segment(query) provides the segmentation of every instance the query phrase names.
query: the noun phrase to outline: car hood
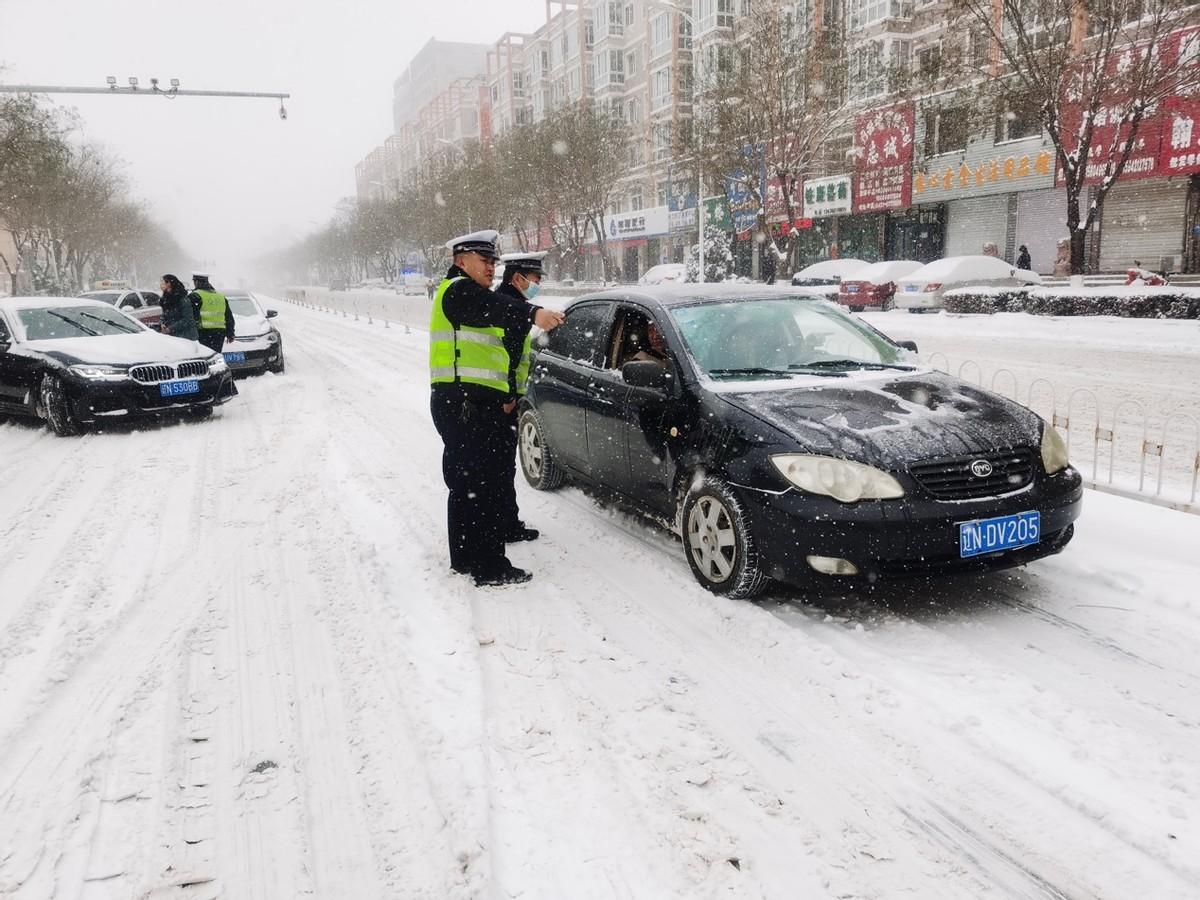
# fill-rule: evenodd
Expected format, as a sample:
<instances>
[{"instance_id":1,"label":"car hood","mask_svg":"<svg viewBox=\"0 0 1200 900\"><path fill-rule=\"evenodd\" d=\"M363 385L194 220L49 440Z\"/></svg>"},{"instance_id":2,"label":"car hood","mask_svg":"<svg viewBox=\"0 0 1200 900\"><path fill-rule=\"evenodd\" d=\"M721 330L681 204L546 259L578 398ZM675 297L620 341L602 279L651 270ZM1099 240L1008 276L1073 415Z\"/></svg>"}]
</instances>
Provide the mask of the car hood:
<instances>
[{"instance_id":1,"label":"car hood","mask_svg":"<svg viewBox=\"0 0 1200 900\"><path fill-rule=\"evenodd\" d=\"M937 371L899 376L884 372L879 379L853 378L841 383L835 377L820 386L741 392L724 390L720 398L771 425L799 443L803 452L848 458L895 470L920 460L1040 445L1040 422L1036 414L1010 400Z\"/></svg>"},{"instance_id":2,"label":"car hood","mask_svg":"<svg viewBox=\"0 0 1200 900\"><path fill-rule=\"evenodd\" d=\"M196 342L148 331L133 334L44 340L27 342L23 347L44 354L66 364L85 363L116 365L131 365L153 362L173 362L211 356L211 351Z\"/></svg>"},{"instance_id":3,"label":"car hood","mask_svg":"<svg viewBox=\"0 0 1200 900\"><path fill-rule=\"evenodd\" d=\"M262 335L269 331L270 327L265 317L261 316L239 316L235 315L235 334L239 337L246 337Z\"/></svg>"}]
</instances>

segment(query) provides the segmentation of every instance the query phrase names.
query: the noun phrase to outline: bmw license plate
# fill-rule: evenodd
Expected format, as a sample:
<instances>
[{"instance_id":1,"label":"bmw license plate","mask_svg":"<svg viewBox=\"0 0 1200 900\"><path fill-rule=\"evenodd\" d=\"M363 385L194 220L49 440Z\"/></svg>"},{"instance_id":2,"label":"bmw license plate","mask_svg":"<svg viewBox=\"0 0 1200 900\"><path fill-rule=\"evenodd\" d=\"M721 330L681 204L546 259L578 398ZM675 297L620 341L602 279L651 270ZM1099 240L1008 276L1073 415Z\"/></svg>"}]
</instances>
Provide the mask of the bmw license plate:
<instances>
[{"instance_id":1,"label":"bmw license plate","mask_svg":"<svg viewBox=\"0 0 1200 900\"><path fill-rule=\"evenodd\" d=\"M160 393L162 397L172 397L177 396L190 395L199 393L200 387L198 379L181 381L168 382L160 384Z\"/></svg>"},{"instance_id":2,"label":"bmw license plate","mask_svg":"<svg viewBox=\"0 0 1200 900\"><path fill-rule=\"evenodd\" d=\"M239 351L234 352L227 352L223 354L224 358L227 363L244 363L246 358L245 356L245 352Z\"/></svg>"},{"instance_id":3,"label":"bmw license plate","mask_svg":"<svg viewBox=\"0 0 1200 900\"><path fill-rule=\"evenodd\" d=\"M1032 545L1040 542L1040 512L1028 511L1011 515L959 523L960 558L966 558Z\"/></svg>"}]
</instances>

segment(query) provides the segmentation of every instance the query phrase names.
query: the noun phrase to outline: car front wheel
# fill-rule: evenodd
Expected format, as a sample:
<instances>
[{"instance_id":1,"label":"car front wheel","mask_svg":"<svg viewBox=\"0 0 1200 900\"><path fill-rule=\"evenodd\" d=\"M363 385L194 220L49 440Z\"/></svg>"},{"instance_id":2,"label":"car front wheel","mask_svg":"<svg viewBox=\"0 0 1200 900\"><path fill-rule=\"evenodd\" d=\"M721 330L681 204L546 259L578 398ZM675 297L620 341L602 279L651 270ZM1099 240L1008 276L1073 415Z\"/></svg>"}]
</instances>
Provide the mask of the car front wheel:
<instances>
[{"instance_id":1,"label":"car front wheel","mask_svg":"<svg viewBox=\"0 0 1200 900\"><path fill-rule=\"evenodd\" d=\"M82 430L73 413L61 379L57 375L49 374L42 379L40 390L40 401L51 429L59 436L77 436Z\"/></svg>"},{"instance_id":2,"label":"car front wheel","mask_svg":"<svg viewBox=\"0 0 1200 900\"><path fill-rule=\"evenodd\" d=\"M546 441L543 427L539 415L532 409L526 409L521 414L518 425L518 447L523 473L528 483L536 490L549 491L556 489L562 484L563 476Z\"/></svg>"},{"instance_id":3,"label":"car front wheel","mask_svg":"<svg viewBox=\"0 0 1200 900\"><path fill-rule=\"evenodd\" d=\"M721 479L706 477L690 489L684 500L682 515L684 546L693 574L704 587L715 593L737 599L751 598L761 592L766 581L744 508L728 486Z\"/></svg>"}]
</instances>

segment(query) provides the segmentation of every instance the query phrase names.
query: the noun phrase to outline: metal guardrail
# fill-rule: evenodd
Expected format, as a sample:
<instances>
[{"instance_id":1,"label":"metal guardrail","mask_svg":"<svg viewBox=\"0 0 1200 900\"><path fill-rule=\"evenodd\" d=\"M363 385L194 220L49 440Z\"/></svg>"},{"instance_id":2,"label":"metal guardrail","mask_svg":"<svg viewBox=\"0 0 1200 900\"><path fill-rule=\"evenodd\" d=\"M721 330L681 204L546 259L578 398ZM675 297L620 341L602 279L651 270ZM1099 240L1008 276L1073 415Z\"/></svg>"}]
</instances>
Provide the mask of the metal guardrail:
<instances>
[{"instance_id":1,"label":"metal guardrail","mask_svg":"<svg viewBox=\"0 0 1200 900\"><path fill-rule=\"evenodd\" d=\"M924 359L928 365L1003 395L1038 412L1060 432L1070 451L1078 447L1090 456L1090 464L1077 465L1089 487L1144 500L1189 513L1200 514L1197 500L1200 489L1200 420L1187 413L1175 412L1157 418L1140 402L1128 399L1108 406L1100 394L1088 388L1076 388L1064 397L1051 380L1041 377L1031 380L1023 394L1018 376L1006 367L995 370L985 386L982 367L973 360L962 360L953 373L949 357L937 351Z\"/></svg>"}]
</instances>

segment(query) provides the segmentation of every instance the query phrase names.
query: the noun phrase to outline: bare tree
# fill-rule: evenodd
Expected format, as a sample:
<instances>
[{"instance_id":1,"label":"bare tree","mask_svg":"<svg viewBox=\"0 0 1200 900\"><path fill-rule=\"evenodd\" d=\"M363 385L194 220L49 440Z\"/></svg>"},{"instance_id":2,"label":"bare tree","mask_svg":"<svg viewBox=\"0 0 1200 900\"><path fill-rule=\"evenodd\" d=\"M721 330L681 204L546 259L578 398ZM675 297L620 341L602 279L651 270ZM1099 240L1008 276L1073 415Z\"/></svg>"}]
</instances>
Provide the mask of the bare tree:
<instances>
[{"instance_id":1,"label":"bare tree","mask_svg":"<svg viewBox=\"0 0 1200 900\"><path fill-rule=\"evenodd\" d=\"M1021 118L1038 122L1055 147L1058 176L1064 188L1072 274L1084 272L1086 236L1099 217L1109 191L1127 169L1148 124L1171 99L1200 90L1200 34L1182 29L1197 20L1197 6L1187 0L951 0L951 8L965 27L953 30L966 36L953 53L946 54L946 74L979 95L971 107L1010 121ZM1094 185L1093 201L1085 206L1087 185Z\"/></svg>"},{"instance_id":2,"label":"bare tree","mask_svg":"<svg viewBox=\"0 0 1200 900\"><path fill-rule=\"evenodd\" d=\"M791 223L801 217L800 184L804 178L826 173L829 164L844 165L845 159L830 160L829 153L841 145L839 138L851 128L851 113L846 101L849 58L844 32L831 25L818 26L795 19L796 5L770 0L739 20L731 47L717 55L707 71L700 71L696 126L683 149L699 159L705 177L737 187L758 204L757 228L765 230L768 200L761 176L764 169L771 188L780 194L775 200ZM794 247L795 232L789 240Z\"/></svg>"}]
</instances>

